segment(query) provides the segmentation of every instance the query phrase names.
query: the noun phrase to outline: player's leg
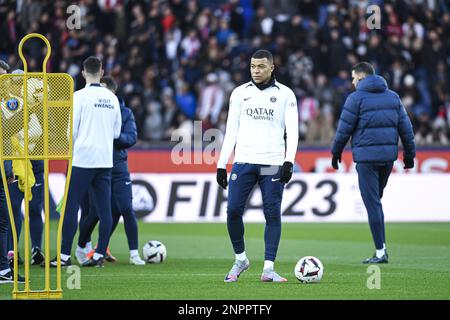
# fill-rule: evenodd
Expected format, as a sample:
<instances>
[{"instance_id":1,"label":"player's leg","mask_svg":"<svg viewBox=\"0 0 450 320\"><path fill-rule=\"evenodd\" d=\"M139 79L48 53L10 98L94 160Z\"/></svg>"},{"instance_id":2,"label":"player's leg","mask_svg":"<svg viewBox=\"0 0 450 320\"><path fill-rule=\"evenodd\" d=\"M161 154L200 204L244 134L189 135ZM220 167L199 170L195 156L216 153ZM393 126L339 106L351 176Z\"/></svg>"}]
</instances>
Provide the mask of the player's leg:
<instances>
[{"instance_id":1,"label":"player's leg","mask_svg":"<svg viewBox=\"0 0 450 320\"><path fill-rule=\"evenodd\" d=\"M79 223L79 234L78 243L76 251L76 257L79 264L81 265L87 261L94 253L94 251L92 248L91 239L92 233L99 219L97 213L98 209L95 202L95 194L91 187L88 193L82 201L81 207L82 213L82 217Z\"/></svg>"},{"instance_id":2,"label":"player's leg","mask_svg":"<svg viewBox=\"0 0 450 320\"><path fill-rule=\"evenodd\" d=\"M0 181L0 283L12 283L14 279L13 278L13 272L9 264L7 256L8 237L9 223L10 225L8 214L8 212L5 195L2 183ZM18 280L20 283L24 283L24 278L19 275Z\"/></svg>"},{"instance_id":3,"label":"player's leg","mask_svg":"<svg viewBox=\"0 0 450 320\"><path fill-rule=\"evenodd\" d=\"M91 187L87 195L82 201L80 205L81 213L79 224L80 232L78 244L83 250L88 251L92 250L92 246L91 239L92 233L98 221L98 217L96 211L91 215L91 197L89 197L89 194L93 194L92 187Z\"/></svg>"},{"instance_id":4,"label":"player's leg","mask_svg":"<svg viewBox=\"0 0 450 320\"><path fill-rule=\"evenodd\" d=\"M9 185L10 199L14 218L14 222L16 230L17 238L17 242L19 243L20 236L22 227L23 217L21 206L23 201L24 195L20 190L18 186L18 181L16 181ZM12 232L10 228L8 228L9 232L8 239L8 256L12 264L14 246ZM18 261L19 265L23 264L23 260L20 258L20 254L18 254Z\"/></svg>"},{"instance_id":5,"label":"player's leg","mask_svg":"<svg viewBox=\"0 0 450 320\"><path fill-rule=\"evenodd\" d=\"M249 263L245 253L244 231L243 216L247 200L251 192L257 181L258 175L258 169L257 165L242 163L234 163L230 176L228 190L227 213L227 227L231 242L236 256L236 260L232 268L225 278L224 282L235 282L241 273L248 269Z\"/></svg>"},{"instance_id":6,"label":"player's leg","mask_svg":"<svg viewBox=\"0 0 450 320\"><path fill-rule=\"evenodd\" d=\"M127 237L130 254L130 264L137 265L145 265L145 261L143 261L139 255L138 246L138 226L136 217L132 205L132 186L130 177L128 172L125 173L116 175L116 174L113 175L112 186L112 199L111 203L112 209L113 225L111 233L113 233L121 216L123 216L124 222L124 226Z\"/></svg>"},{"instance_id":7,"label":"player's leg","mask_svg":"<svg viewBox=\"0 0 450 320\"><path fill-rule=\"evenodd\" d=\"M266 222L264 235L265 247L265 259L261 281L268 282L286 282L287 279L278 275L274 270L274 263L278 249L279 243L281 236L281 204L284 187L284 183L279 182L280 172L280 166L260 166L260 173L258 181L261 189L263 204L263 209Z\"/></svg>"},{"instance_id":8,"label":"player's leg","mask_svg":"<svg viewBox=\"0 0 450 320\"><path fill-rule=\"evenodd\" d=\"M393 164L387 164L389 165L382 166L380 167L379 176L379 182L380 190L379 189L380 196L380 200L383 196L384 188L386 187L389 177L393 167ZM382 235L383 243L383 247L385 251L387 258L388 256L386 248L385 226L384 219L384 213L382 207L381 208L382 221L383 229L383 237Z\"/></svg>"},{"instance_id":9,"label":"player's leg","mask_svg":"<svg viewBox=\"0 0 450 320\"><path fill-rule=\"evenodd\" d=\"M93 195L95 195L95 201L97 205L99 220L99 238L96 250L93 257L83 264L83 266L103 266L104 260L110 237L112 224L111 201L111 168L101 168L96 170L96 175L94 180L92 181Z\"/></svg>"},{"instance_id":10,"label":"player's leg","mask_svg":"<svg viewBox=\"0 0 450 320\"><path fill-rule=\"evenodd\" d=\"M32 248L31 265L40 265L44 261L44 257L41 251L42 240L43 226L42 214L44 197L44 172L36 172L35 177L36 181L34 186L32 188L32 199L29 205L30 219L30 231L32 244Z\"/></svg>"},{"instance_id":11,"label":"player's leg","mask_svg":"<svg viewBox=\"0 0 450 320\"><path fill-rule=\"evenodd\" d=\"M78 212L81 201L86 195L93 180L97 173L97 169L92 169L76 167L72 167L72 171L68 194L64 219L63 223L62 234L61 260L62 266L72 265L70 259L73 240L77 231L78 221ZM52 267L56 267L56 259L54 259L51 264Z\"/></svg>"},{"instance_id":12,"label":"player's leg","mask_svg":"<svg viewBox=\"0 0 450 320\"><path fill-rule=\"evenodd\" d=\"M381 200L380 196L379 175L378 167L370 164L357 163L356 167L358 174L358 179L361 196L368 213L368 218L371 231L376 250L374 257L364 260L364 263L372 263L387 262L387 259L384 254L383 243L383 222Z\"/></svg>"}]
</instances>

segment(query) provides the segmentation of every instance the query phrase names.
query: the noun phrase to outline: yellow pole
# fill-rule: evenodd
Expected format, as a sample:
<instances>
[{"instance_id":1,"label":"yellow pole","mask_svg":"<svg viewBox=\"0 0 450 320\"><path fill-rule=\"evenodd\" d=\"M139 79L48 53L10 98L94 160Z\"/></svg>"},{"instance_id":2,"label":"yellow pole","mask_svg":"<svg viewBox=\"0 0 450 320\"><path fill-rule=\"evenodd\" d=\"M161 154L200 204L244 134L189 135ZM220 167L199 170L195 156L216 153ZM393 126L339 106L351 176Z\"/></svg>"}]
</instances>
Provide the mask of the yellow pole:
<instances>
[{"instance_id":1,"label":"yellow pole","mask_svg":"<svg viewBox=\"0 0 450 320\"><path fill-rule=\"evenodd\" d=\"M14 269L13 273L14 279L17 279L18 273L18 263L16 255L18 250L17 237L17 230L16 232L14 217L11 204L8 185L6 175L3 156L4 150L0 153L0 168L7 206L10 222L11 228L13 239L14 261ZM3 112L0 112L0 145L3 149L4 146L3 137ZM13 287L13 297L18 290L18 282L14 280Z\"/></svg>"}]
</instances>

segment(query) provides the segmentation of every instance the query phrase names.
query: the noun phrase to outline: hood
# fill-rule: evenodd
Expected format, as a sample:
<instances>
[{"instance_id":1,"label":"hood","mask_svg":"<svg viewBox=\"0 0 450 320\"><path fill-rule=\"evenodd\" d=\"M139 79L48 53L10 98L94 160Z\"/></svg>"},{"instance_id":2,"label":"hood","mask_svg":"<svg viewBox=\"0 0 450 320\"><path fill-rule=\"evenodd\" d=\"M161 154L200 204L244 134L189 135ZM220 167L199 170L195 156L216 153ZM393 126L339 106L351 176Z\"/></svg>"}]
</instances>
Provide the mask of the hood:
<instances>
[{"instance_id":1,"label":"hood","mask_svg":"<svg viewBox=\"0 0 450 320\"><path fill-rule=\"evenodd\" d=\"M368 76L367 76L363 79L359 81L356 87L357 91L378 92L383 92L387 90L388 88L386 81L384 78L378 75L370 75Z\"/></svg>"}]
</instances>

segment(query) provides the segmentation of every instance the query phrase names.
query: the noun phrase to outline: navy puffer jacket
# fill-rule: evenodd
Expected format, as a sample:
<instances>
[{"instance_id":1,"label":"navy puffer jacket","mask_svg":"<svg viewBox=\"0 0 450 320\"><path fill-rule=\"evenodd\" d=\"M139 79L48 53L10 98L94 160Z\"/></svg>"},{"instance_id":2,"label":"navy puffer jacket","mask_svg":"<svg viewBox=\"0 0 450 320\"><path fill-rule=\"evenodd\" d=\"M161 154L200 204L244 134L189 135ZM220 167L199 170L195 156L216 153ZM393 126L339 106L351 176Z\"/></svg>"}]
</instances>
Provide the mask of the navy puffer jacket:
<instances>
[{"instance_id":1,"label":"navy puffer jacket","mask_svg":"<svg viewBox=\"0 0 450 320\"><path fill-rule=\"evenodd\" d=\"M349 138L351 137L353 160L357 162L383 163L396 161L398 155L398 139L401 138L404 150L403 157L411 159L415 157L415 146L412 125L398 95L393 91L388 89L385 79L377 75L370 75L359 81L355 92L349 95L342 110L334 142L332 148L332 153L337 155L341 154Z\"/></svg>"}]
</instances>

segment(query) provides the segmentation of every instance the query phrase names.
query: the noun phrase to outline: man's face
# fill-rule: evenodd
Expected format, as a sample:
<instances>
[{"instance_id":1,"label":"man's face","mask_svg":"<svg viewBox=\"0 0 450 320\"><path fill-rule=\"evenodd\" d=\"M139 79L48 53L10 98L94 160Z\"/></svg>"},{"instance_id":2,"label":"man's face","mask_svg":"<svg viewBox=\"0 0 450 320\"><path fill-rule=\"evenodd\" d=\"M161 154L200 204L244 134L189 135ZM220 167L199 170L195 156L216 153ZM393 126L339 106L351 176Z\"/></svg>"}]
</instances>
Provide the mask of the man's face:
<instances>
[{"instance_id":1,"label":"man's face","mask_svg":"<svg viewBox=\"0 0 450 320\"><path fill-rule=\"evenodd\" d=\"M254 82L258 84L262 83L266 83L269 80L274 69L274 65L266 58L258 59L251 58L251 75Z\"/></svg>"},{"instance_id":2,"label":"man's face","mask_svg":"<svg viewBox=\"0 0 450 320\"><path fill-rule=\"evenodd\" d=\"M364 75L360 73L355 73L354 69L353 71L352 69L352 84L354 85L355 89L357 85L360 80L364 78Z\"/></svg>"}]
</instances>

